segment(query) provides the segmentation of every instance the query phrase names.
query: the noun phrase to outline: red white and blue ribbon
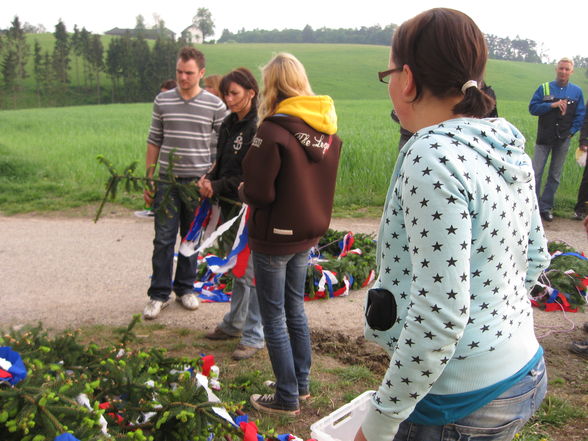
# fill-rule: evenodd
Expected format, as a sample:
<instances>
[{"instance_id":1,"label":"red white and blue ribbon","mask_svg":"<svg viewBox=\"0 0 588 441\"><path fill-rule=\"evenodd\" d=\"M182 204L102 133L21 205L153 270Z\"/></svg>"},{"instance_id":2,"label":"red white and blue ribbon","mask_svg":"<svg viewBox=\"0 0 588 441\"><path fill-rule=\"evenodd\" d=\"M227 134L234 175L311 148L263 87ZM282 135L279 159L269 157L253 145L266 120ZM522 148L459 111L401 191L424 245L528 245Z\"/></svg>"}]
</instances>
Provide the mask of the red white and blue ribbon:
<instances>
[{"instance_id":1,"label":"red white and blue ribbon","mask_svg":"<svg viewBox=\"0 0 588 441\"><path fill-rule=\"evenodd\" d=\"M203 198L195 211L194 219L187 234L183 239L178 252L187 257L191 256L199 251L198 244L206 240L211 236L218 225L220 218L220 207L216 204L212 204L209 198Z\"/></svg>"},{"instance_id":2,"label":"red white and blue ribbon","mask_svg":"<svg viewBox=\"0 0 588 441\"><path fill-rule=\"evenodd\" d=\"M200 281L194 281L194 290L198 295L198 296L204 303L213 302L230 302L230 296L224 292L226 284L220 283L221 274L213 274L209 269L204 275Z\"/></svg>"},{"instance_id":3,"label":"red white and blue ribbon","mask_svg":"<svg viewBox=\"0 0 588 441\"><path fill-rule=\"evenodd\" d=\"M218 238L225 232L240 218L240 221L236 236L230 252L224 259L217 256L211 255L205 257L209 270L216 274L223 274L232 269L235 276L242 277L245 272L250 252L248 245L248 230L247 223L249 211L247 205L244 204L238 215L221 226L209 239L210 240ZM207 244L205 242L199 249L205 249Z\"/></svg>"},{"instance_id":4,"label":"red white and blue ribbon","mask_svg":"<svg viewBox=\"0 0 588 441\"><path fill-rule=\"evenodd\" d=\"M267 441L264 437L258 433L258 429L254 421L249 421L249 416L246 414L242 415L234 417L235 425L238 426L243 432L243 441ZM302 441L302 439L291 434L282 434L272 438L281 441Z\"/></svg>"},{"instance_id":5,"label":"red white and blue ribbon","mask_svg":"<svg viewBox=\"0 0 588 441\"><path fill-rule=\"evenodd\" d=\"M13 350L9 347L0 347L0 383L5 382L13 386L26 378L27 374L27 370L19 353Z\"/></svg>"},{"instance_id":6,"label":"red white and blue ribbon","mask_svg":"<svg viewBox=\"0 0 588 441\"><path fill-rule=\"evenodd\" d=\"M355 240L352 232L348 232L344 237L339 243L339 247L341 251L337 259L339 260L344 257L348 254L356 254L361 255L362 253L360 249L352 249Z\"/></svg>"}]
</instances>

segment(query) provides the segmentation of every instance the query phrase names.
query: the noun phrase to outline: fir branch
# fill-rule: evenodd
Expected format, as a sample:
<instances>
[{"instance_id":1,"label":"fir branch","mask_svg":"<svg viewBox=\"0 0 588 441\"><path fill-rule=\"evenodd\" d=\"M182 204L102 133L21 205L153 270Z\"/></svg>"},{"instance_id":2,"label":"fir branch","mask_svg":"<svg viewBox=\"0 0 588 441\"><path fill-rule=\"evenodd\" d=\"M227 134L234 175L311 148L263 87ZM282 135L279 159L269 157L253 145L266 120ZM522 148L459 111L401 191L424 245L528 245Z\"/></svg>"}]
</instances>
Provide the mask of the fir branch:
<instances>
[{"instance_id":1,"label":"fir branch","mask_svg":"<svg viewBox=\"0 0 588 441\"><path fill-rule=\"evenodd\" d=\"M107 201L116 199L118 187L122 182L126 192L139 191L146 188L152 190L156 184L167 184L168 188L163 197L161 205L155 215L169 215L172 205L170 195L172 191L177 191L184 202L189 203L192 201L200 199L199 188L194 182L183 184L178 182L173 172L174 157L172 152L170 155L170 161L169 166L170 174L168 179L162 179L146 176L136 176L135 174L137 165L136 161L128 165L120 174L109 160L102 155L97 156L98 162L104 165L109 171L110 175L105 185L105 193L97 210L94 222L97 222L101 216L105 205ZM214 195L213 199L237 206L241 206L243 203L221 196Z\"/></svg>"}]
</instances>

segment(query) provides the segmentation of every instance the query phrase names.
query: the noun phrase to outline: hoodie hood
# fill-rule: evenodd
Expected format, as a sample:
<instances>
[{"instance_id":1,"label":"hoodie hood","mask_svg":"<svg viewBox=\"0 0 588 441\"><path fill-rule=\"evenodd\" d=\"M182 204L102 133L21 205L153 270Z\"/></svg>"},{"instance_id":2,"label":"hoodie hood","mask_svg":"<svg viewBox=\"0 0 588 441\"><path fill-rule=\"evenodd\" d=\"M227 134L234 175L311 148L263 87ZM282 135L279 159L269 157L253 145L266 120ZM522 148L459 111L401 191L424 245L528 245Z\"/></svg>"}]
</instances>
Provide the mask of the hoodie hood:
<instances>
[{"instance_id":1,"label":"hoodie hood","mask_svg":"<svg viewBox=\"0 0 588 441\"><path fill-rule=\"evenodd\" d=\"M530 183L534 178L530 157L525 152L525 138L518 129L503 118L476 119L472 118L457 118L419 130L417 136L413 136L413 140L427 133L448 136L460 143L466 145L481 156L483 161L495 168L505 181L513 185ZM406 147L413 143L409 142Z\"/></svg>"},{"instance_id":2,"label":"hoodie hood","mask_svg":"<svg viewBox=\"0 0 588 441\"><path fill-rule=\"evenodd\" d=\"M326 96L301 96L286 99L280 103L275 114L266 119L279 125L294 136L312 162L321 162L329 150L335 139L339 142L335 134L337 129L336 123L337 119L332 98Z\"/></svg>"},{"instance_id":3,"label":"hoodie hood","mask_svg":"<svg viewBox=\"0 0 588 441\"><path fill-rule=\"evenodd\" d=\"M276 110L276 114L284 114L298 117L315 130L330 135L337 133L337 117L333 100L328 96L322 95L320 96L300 96L288 98L280 102Z\"/></svg>"}]
</instances>

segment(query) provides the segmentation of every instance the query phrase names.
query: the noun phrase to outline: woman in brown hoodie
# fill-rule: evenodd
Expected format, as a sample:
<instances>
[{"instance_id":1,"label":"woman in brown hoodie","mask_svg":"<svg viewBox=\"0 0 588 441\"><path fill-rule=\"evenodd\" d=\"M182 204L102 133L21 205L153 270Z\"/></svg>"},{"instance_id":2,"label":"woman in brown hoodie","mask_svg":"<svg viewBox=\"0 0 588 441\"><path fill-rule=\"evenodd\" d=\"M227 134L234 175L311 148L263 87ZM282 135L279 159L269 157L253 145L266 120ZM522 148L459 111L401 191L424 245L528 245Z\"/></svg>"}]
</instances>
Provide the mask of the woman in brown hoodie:
<instances>
[{"instance_id":1,"label":"woman in brown hoodie","mask_svg":"<svg viewBox=\"0 0 588 441\"><path fill-rule=\"evenodd\" d=\"M263 69L264 90L261 96L259 115L260 126L243 163L244 183L240 188L240 198L252 207L249 222L249 240L256 277L257 291L267 347L276 379L276 390L274 394L251 396L251 403L256 409L270 413L293 415L299 414L299 400L309 396L309 376L311 361L310 337L304 307L304 289L308 264L308 252L326 231L330 222L341 143L336 134L336 115L332 99L327 96L314 96L303 65L292 55L280 52Z\"/></svg>"}]
</instances>

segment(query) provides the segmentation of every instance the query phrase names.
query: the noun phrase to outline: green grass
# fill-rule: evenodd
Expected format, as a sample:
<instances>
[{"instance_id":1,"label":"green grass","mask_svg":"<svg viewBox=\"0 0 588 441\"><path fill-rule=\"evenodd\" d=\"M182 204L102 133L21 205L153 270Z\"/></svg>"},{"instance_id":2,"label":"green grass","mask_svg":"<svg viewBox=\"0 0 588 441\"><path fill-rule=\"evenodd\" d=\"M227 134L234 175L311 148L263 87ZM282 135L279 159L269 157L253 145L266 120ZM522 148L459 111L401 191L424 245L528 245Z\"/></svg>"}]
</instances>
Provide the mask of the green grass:
<instances>
[{"instance_id":1,"label":"green grass","mask_svg":"<svg viewBox=\"0 0 588 441\"><path fill-rule=\"evenodd\" d=\"M151 104L139 103L60 108L15 110L0 112L0 126L2 130L0 141L0 211L8 214L20 212L59 210L98 202L102 197L108 173L95 159L101 153L120 170L136 160L139 172L143 170L146 137L150 121ZM379 208L383 204L389 181L398 153L398 125L390 120L391 103L387 99L374 100L336 100L339 119L339 133L344 143L339 171L335 201L337 215L362 214L379 215ZM503 100L499 102L499 112L519 128L527 139L527 152L532 156L536 127L536 118L528 114L527 103ZM575 163L573 155L569 153L556 201L556 212L563 213L572 211L583 170ZM138 209L143 204L140 195L120 193L117 200L125 206ZM361 207L377 207L366 210Z\"/></svg>"},{"instance_id":2,"label":"green grass","mask_svg":"<svg viewBox=\"0 0 588 441\"><path fill-rule=\"evenodd\" d=\"M540 408L517 436L515 441L545 441L553 439L548 434L550 428L560 428L572 420L583 418L586 416L584 411L571 405L566 401L559 398L548 395L543 402Z\"/></svg>"},{"instance_id":3,"label":"green grass","mask_svg":"<svg viewBox=\"0 0 588 441\"><path fill-rule=\"evenodd\" d=\"M120 170L136 160L139 172L143 170L145 145L151 112L151 103L139 103L0 111L0 211L6 213L57 210L97 203L102 196L108 173L95 159L101 153ZM379 215L398 152L398 125L390 120L391 106L385 86L377 81L375 72L386 67L389 49L384 46L276 44L222 44L201 46L206 55L208 73L223 73L239 65L247 66L259 77L259 68L277 51L291 51L305 64L315 92L334 96L339 119L339 134L344 142L335 198L335 213L340 216L355 215ZM553 78L553 66L490 60L487 69L488 81L497 91L499 113L520 129L527 139L527 152L532 156L537 120L527 112L528 101L538 84ZM569 213L574 205L582 171L569 153L556 201L556 214ZM130 208L141 208L142 200L139 194L119 194L117 201ZM38 39L43 47L51 48L54 42L51 33L30 37ZM572 79L588 91L588 81L583 70L578 70ZM74 84L78 75L73 70L71 77ZM32 88L33 78L26 80ZM578 145L573 139L572 150Z\"/></svg>"}]
</instances>

